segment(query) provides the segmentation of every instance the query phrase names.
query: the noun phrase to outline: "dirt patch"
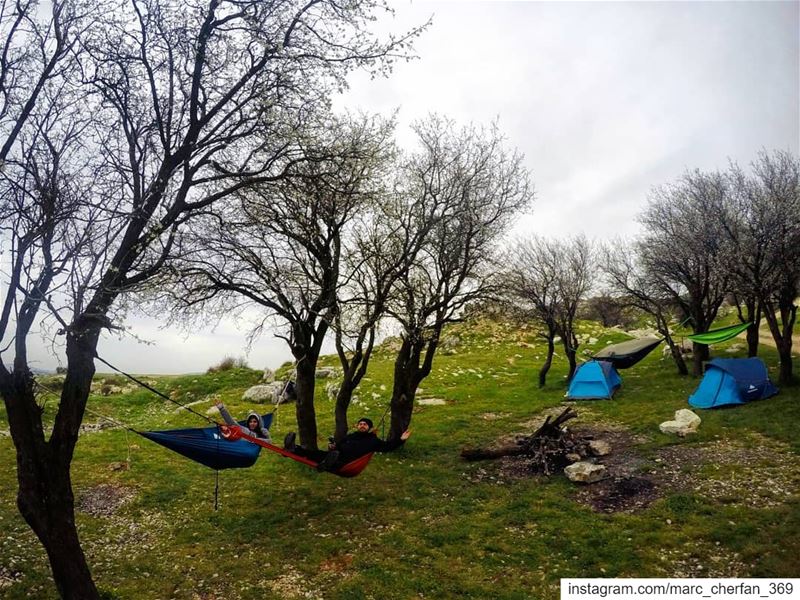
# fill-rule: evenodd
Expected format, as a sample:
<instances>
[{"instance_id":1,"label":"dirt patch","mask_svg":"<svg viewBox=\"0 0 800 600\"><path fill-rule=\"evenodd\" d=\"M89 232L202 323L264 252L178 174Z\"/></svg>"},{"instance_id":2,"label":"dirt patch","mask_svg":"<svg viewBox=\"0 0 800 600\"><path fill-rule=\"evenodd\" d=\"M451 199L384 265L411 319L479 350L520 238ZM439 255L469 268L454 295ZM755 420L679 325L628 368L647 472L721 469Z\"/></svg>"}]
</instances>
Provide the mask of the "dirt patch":
<instances>
[{"instance_id":1,"label":"dirt patch","mask_svg":"<svg viewBox=\"0 0 800 600\"><path fill-rule=\"evenodd\" d=\"M583 488L576 493L577 502L590 506L596 511L609 513L620 512L634 512L646 508L654 501L660 497L659 489L655 482L645 477L632 476L634 477L612 477Z\"/></svg>"},{"instance_id":2,"label":"dirt patch","mask_svg":"<svg viewBox=\"0 0 800 600\"><path fill-rule=\"evenodd\" d=\"M660 449L650 474L674 490L695 493L720 503L758 508L773 507L783 504L792 497L797 495L800 488L800 462L787 445L758 434L752 434L734 441L720 439L705 445L681 444Z\"/></svg>"},{"instance_id":3,"label":"dirt patch","mask_svg":"<svg viewBox=\"0 0 800 600\"><path fill-rule=\"evenodd\" d=\"M137 492L135 489L111 484L101 484L90 488L89 488L80 493L76 507L80 511L95 517L108 517L113 515L124 505L136 496Z\"/></svg>"}]
</instances>

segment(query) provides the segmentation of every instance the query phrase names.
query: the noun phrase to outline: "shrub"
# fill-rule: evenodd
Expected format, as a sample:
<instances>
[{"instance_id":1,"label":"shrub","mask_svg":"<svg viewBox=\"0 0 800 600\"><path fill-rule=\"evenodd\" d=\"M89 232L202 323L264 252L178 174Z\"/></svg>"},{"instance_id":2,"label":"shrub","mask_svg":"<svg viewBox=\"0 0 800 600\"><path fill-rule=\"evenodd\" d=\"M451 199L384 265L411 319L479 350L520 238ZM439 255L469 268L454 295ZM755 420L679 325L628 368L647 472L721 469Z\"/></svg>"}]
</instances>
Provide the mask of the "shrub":
<instances>
[{"instance_id":1,"label":"shrub","mask_svg":"<svg viewBox=\"0 0 800 600\"><path fill-rule=\"evenodd\" d=\"M237 368L249 368L245 358L241 357L236 358L231 356L226 356L218 364L208 368L207 373L209 374L227 371Z\"/></svg>"}]
</instances>

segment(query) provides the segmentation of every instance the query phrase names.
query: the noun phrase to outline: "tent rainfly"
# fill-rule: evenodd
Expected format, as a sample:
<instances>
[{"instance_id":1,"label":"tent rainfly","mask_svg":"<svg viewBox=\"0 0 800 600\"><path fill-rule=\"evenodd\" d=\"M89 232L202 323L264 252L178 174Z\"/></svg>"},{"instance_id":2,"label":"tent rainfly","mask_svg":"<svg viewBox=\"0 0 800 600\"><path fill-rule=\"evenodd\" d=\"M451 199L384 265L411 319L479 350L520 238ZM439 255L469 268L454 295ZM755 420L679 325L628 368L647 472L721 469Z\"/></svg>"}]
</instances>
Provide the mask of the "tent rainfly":
<instances>
[{"instance_id":1,"label":"tent rainfly","mask_svg":"<svg viewBox=\"0 0 800 600\"><path fill-rule=\"evenodd\" d=\"M769 379L765 364L758 358L740 358L736 359L714 359L708 363L705 373L699 385L688 401L690 405L696 408L713 408L731 405L740 405L755 400L763 399L777 394L778 390Z\"/></svg>"},{"instance_id":2,"label":"tent rainfly","mask_svg":"<svg viewBox=\"0 0 800 600\"><path fill-rule=\"evenodd\" d=\"M610 399L620 386L622 381L611 362L590 360L578 367L574 374L568 390L567 396L568 400L591 399Z\"/></svg>"}]
</instances>

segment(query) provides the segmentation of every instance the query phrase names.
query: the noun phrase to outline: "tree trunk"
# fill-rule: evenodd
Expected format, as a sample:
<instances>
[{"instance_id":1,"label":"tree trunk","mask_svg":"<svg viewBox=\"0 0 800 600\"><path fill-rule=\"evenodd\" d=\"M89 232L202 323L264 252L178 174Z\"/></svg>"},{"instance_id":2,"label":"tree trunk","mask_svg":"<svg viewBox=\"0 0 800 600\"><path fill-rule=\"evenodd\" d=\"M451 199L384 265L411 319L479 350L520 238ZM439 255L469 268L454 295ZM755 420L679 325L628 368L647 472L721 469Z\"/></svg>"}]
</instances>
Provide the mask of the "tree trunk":
<instances>
[{"instance_id":1,"label":"tree trunk","mask_svg":"<svg viewBox=\"0 0 800 600\"><path fill-rule=\"evenodd\" d=\"M693 375L698 377L703 375L703 370L704 362L708 361L710 356L709 349L707 345L697 343L693 343Z\"/></svg>"},{"instance_id":2,"label":"tree trunk","mask_svg":"<svg viewBox=\"0 0 800 600\"><path fill-rule=\"evenodd\" d=\"M671 338L667 338L667 342L669 346L672 357L676 365L679 375L685 376L688 375L688 369L679 346L677 346Z\"/></svg>"},{"instance_id":3,"label":"tree trunk","mask_svg":"<svg viewBox=\"0 0 800 600\"><path fill-rule=\"evenodd\" d=\"M25 364L16 364L14 373L0 376L0 393L5 401L12 437L17 451L18 509L44 547L48 556L55 584L61 597L67 599L94 599L99 597L78 537L74 515L74 499L71 485L70 466L94 371L93 357L97 342L97 333L86 333L78 336L70 335L67 340L68 370L53 431L49 441L45 439L40 409L34 396L32 376Z\"/></svg>"},{"instance_id":4,"label":"tree trunk","mask_svg":"<svg viewBox=\"0 0 800 600\"><path fill-rule=\"evenodd\" d=\"M395 362L392 397L390 402L391 418L389 432L387 439L397 439L408 427L410 423L416 391L419 383L421 344L413 344L404 337L402 345Z\"/></svg>"},{"instance_id":5,"label":"tree trunk","mask_svg":"<svg viewBox=\"0 0 800 600\"><path fill-rule=\"evenodd\" d=\"M571 382L572 379L577 368L577 362L576 357L577 351L574 347L573 349L565 340L564 344L565 354L568 360L569 365L569 369L567 377L567 383Z\"/></svg>"},{"instance_id":6,"label":"tree trunk","mask_svg":"<svg viewBox=\"0 0 800 600\"><path fill-rule=\"evenodd\" d=\"M47 448L41 448L34 460L20 459L23 454L29 455L28 450L18 453L18 472L19 488L17 503L20 512L45 548L58 592L62 598L79 600L100 598L94 583L79 540L74 517L74 503L69 470L69 462L50 456Z\"/></svg>"},{"instance_id":7,"label":"tree trunk","mask_svg":"<svg viewBox=\"0 0 800 600\"><path fill-rule=\"evenodd\" d=\"M547 339L547 353L545 362L539 372L539 388L543 388L546 383L546 377L551 367L554 353L554 344L553 337L551 334Z\"/></svg>"},{"instance_id":8,"label":"tree trunk","mask_svg":"<svg viewBox=\"0 0 800 600\"><path fill-rule=\"evenodd\" d=\"M316 369L318 358L310 349L298 360L296 368L296 390L297 396L296 407L296 416L300 441L301 445L308 450L317 450L317 428L314 401Z\"/></svg>"},{"instance_id":9,"label":"tree trunk","mask_svg":"<svg viewBox=\"0 0 800 600\"><path fill-rule=\"evenodd\" d=\"M766 302L764 306L764 316L767 322L778 352L780 363L778 383L782 385L792 384L793 378L792 349L793 342L792 335L797 313L797 308L791 299L787 303L783 301L776 312L774 304Z\"/></svg>"},{"instance_id":10,"label":"tree trunk","mask_svg":"<svg viewBox=\"0 0 800 600\"><path fill-rule=\"evenodd\" d=\"M336 442L340 441L347 435L349 428L348 420L347 416L349 407L355 387L351 383L346 376L337 393L335 411L335 430L334 435Z\"/></svg>"}]
</instances>

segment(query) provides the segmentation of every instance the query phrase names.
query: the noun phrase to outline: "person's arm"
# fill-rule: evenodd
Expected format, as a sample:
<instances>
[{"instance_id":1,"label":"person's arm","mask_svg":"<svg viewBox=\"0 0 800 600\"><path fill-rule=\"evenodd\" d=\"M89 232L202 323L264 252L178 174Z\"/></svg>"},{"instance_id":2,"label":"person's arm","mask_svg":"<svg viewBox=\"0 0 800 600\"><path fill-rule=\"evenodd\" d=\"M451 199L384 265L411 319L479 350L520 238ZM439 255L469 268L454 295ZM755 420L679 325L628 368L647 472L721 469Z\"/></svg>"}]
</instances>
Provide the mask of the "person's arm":
<instances>
[{"instance_id":1,"label":"person's arm","mask_svg":"<svg viewBox=\"0 0 800 600\"><path fill-rule=\"evenodd\" d=\"M226 423L231 426L238 426L237 422L230 414L222 402L216 402L215 405L218 409L222 417Z\"/></svg>"},{"instance_id":2,"label":"person's arm","mask_svg":"<svg viewBox=\"0 0 800 600\"><path fill-rule=\"evenodd\" d=\"M401 434L400 438L393 440L381 440L377 437L376 452L390 452L402 446L411 434L411 430L406 430Z\"/></svg>"}]
</instances>

